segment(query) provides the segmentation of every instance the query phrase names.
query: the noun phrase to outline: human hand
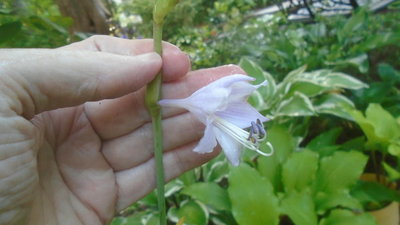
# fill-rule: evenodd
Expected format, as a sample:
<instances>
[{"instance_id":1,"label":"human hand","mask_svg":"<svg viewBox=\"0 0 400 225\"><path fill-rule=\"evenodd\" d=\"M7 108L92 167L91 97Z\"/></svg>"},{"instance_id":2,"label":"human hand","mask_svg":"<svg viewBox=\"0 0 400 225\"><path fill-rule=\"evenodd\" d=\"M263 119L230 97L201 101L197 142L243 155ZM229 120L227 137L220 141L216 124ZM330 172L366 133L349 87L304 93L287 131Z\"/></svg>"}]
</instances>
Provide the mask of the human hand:
<instances>
[{"instance_id":1,"label":"human hand","mask_svg":"<svg viewBox=\"0 0 400 225\"><path fill-rule=\"evenodd\" d=\"M190 63L186 55L177 48L165 42L163 60L156 54L152 53L152 40L126 40L104 36L96 36L58 49L0 50L0 224L83 224L92 225L109 223L115 212L123 209L153 190L155 183L154 161L152 150L151 119L144 106L144 86L151 81L162 66L164 73L163 96L167 98L179 98L186 97L196 90L212 81L224 76L243 72L237 66L228 66L189 72ZM188 170L198 166L215 156L216 152L208 154L198 154L191 151L203 134L204 126L189 113L176 109L166 109L163 115L164 143L164 162L166 179L169 180Z\"/></svg>"}]
</instances>

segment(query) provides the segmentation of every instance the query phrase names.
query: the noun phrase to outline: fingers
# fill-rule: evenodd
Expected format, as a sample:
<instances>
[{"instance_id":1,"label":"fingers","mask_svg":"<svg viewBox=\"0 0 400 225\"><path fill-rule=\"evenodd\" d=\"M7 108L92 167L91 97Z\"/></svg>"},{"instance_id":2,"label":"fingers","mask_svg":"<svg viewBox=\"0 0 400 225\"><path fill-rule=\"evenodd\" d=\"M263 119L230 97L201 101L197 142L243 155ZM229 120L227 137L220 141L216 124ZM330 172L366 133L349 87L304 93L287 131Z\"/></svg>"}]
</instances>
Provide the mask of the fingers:
<instances>
[{"instance_id":1,"label":"fingers","mask_svg":"<svg viewBox=\"0 0 400 225\"><path fill-rule=\"evenodd\" d=\"M147 123L139 128L134 132L124 136L107 141L103 145L102 151L104 156L114 171L119 171L135 167L147 161L153 157L153 139L151 123ZM164 153L180 147L199 140L203 134L204 129L204 125L190 113L185 113L167 119L163 121L163 141Z\"/></svg>"},{"instance_id":2,"label":"fingers","mask_svg":"<svg viewBox=\"0 0 400 225\"><path fill-rule=\"evenodd\" d=\"M89 103L85 105L85 111L97 133L105 140L107 140L128 134L144 124L149 122L150 118L147 111L144 107L143 96L144 98L144 91L136 92L118 99L101 101L96 103ZM163 98L183 98L188 96L201 87L213 81L225 76L237 73L244 73L240 67L231 65L214 68L195 71L189 73L188 75L177 81L168 83L163 85ZM164 108L164 118L173 116L178 114L184 112L182 109L170 108Z\"/></svg>"},{"instance_id":3,"label":"fingers","mask_svg":"<svg viewBox=\"0 0 400 225\"><path fill-rule=\"evenodd\" d=\"M41 112L52 109L77 105L81 104L87 101L93 101L101 99L119 97L135 91L142 87L152 80L160 69L162 64L161 59L156 53L151 53L135 56L123 56L114 54L88 51L46 50L9 50L5 52L0 51L0 59L4 60L4 66L0 68L0 72L4 75L0 77L0 89L2 94L10 98L10 108L14 109L19 114L29 118Z\"/></svg>"},{"instance_id":4,"label":"fingers","mask_svg":"<svg viewBox=\"0 0 400 225\"><path fill-rule=\"evenodd\" d=\"M118 198L116 208L116 210L121 210L129 206L133 202L138 200L143 197L155 188L155 171L154 159L150 159L139 166L134 168L122 171L116 173L116 178L118 189ZM199 154L192 151L192 150L197 143L191 143L173 151L167 152L164 156L165 179L168 181L191 169L199 166L208 161L212 158L217 155L219 151L215 151L207 154ZM136 182L141 180L146 182Z\"/></svg>"},{"instance_id":5,"label":"fingers","mask_svg":"<svg viewBox=\"0 0 400 225\"><path fill-rule=\"evenodd\" d=\"M131 40L102 35L96 35L77 43L62 47L62 49L69 50L81 50L83 49L91 51L98 51L111 53L120 55L133 56L153 52L153 40L149 39ZM187 73L190 69L190 61L188 56L177 47L167 42L163 42L163 79L167 82L179 79Z\"/></svg>"}]
</instances>

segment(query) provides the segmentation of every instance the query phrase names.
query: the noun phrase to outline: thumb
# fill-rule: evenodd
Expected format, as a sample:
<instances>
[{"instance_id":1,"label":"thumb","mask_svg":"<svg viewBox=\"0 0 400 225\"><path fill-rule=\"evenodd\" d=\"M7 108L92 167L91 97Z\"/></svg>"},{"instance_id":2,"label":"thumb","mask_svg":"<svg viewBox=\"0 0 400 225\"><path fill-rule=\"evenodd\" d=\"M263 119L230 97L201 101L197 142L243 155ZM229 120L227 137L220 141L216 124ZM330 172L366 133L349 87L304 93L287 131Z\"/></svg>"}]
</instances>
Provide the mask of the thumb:
<instances>
[{"instance_id":1,"label":"thumb","mask_svg":"<svg viewBox=\"0 0 400 225\"><path fill-rule=\"evenodd\" d=\"M8 50L0 53L0 75L0 98L8 97L9 108L28 119L41 112L53 109L78 105L88 101L119 97L138 90L153 79L162 66L161 57L155 53L151 53L135 56L125 56L101 52L37 49L29 49L25 50Z\"/></svg>"}]
</instances>

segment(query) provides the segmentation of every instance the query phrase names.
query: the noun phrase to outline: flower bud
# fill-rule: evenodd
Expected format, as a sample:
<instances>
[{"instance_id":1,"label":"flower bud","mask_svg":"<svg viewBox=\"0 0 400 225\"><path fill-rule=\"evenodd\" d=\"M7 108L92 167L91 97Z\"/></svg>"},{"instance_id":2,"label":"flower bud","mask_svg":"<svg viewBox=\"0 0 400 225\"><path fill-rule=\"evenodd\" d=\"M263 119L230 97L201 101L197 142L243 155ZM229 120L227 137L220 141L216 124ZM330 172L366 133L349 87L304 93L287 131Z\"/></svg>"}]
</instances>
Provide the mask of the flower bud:
<instances>
[{"instance_id":1,"label":"flower bud","mask_svg":"<svg viewBox=\"0 0 400 225\"><path fill-rule=\"evenodd\" d=\"M157 0L154 7L153 14L153 19L155 23L159 24L163 23L163 21L165 17L174 7L179 1L180 0Z\"/></svg>"}]
</instances>

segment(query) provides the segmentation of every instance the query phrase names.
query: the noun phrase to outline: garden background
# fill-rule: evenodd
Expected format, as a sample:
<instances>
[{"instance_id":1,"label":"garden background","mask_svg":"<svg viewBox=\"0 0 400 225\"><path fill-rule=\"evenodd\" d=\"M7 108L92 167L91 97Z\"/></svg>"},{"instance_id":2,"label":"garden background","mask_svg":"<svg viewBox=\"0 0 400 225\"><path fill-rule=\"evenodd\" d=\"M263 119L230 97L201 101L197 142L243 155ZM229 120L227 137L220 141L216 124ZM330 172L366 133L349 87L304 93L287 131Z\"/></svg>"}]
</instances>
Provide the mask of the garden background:
<instances>
[{"instance_id":1,"label":"garden background","mask_svg":"<svg viewBox=\"0 0 400 225\"><path fill-rule=\"evenodd\" d=\"M169 223L175 224L184 217L184 224L246 225L281 224L314 225L344 224L353 225L385 224L376 220L370 212L400 201L399 183L400 175L400 1L367 1L305 0L299 1L259 0L181 0L166 22L164 39L178 46L190 55L193 69L229 64L238 64L258 82L267 79L268 85L259 89L249 100L258 110L271 119L266 124L268 139L276 151L272 157L262 157L250 151L243 151L242 164L237 167L229 166L223 154L203 166L186 173L166 185L166 192ZM104 34L127 38L141 38L152 37L151 12L154 1L140 0L101 1L47 0L5 0L0 3L0 48L25 48L31 47L54 48L97 34ZM116 214L112 225L158 224L156 193L152 193L125 210ZM273 13L264 13L272 6L277 6ZM392 214L399 216L399 209L396 205ZM262 143L261 148L268 148L267 143ZM386 3L376 8L377 3Z\"/></svg>"}]
</instances>

